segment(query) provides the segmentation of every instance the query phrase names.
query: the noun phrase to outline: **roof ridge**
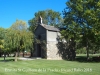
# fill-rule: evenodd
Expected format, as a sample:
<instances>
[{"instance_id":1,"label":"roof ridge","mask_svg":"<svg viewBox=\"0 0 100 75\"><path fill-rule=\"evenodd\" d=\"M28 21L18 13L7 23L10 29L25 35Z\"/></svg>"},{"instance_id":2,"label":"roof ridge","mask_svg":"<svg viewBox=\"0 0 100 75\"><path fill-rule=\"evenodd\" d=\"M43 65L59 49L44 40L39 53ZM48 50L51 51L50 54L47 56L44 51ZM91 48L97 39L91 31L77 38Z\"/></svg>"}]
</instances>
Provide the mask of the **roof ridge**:
<instances>
[{"instance_id":1,"label":"roof ridge","mask_svg":"<svg viewBox=\"0 0 100 75\"><path fill-rule=\"evenodd\" d=\"M48 30L56 31L60 31L57 27L44 24L40 24L42 27Z\"/></svg>"}]
</instances>

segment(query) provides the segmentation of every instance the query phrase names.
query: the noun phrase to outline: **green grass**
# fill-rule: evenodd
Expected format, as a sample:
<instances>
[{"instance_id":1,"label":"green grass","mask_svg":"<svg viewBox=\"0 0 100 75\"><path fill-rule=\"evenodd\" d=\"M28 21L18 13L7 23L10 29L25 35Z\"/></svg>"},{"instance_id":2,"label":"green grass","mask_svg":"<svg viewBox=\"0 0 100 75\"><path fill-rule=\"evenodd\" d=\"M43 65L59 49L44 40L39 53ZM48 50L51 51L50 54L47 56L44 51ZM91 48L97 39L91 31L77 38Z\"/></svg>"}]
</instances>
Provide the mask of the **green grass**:
<instances>
[{"instance_id":1,"label":"green grass","mask_svg":"<svg viewBox=\"0 0 100 75\"><path fill-rule=\"evenodd\" d=\"M43 60L45 59L32 60L24 61L26 60L22 61L15 62L13 61L5 61L7 62L1 61L2 60L4 59L2 58L0 58L0 69L0 75L100 75L100 63L98 62L92 62L94 63L90 62L92 63L86 62L71 61L57 60ZM9 59L8 57L7 59ZM11 57L10 59L12 59Z\"/></svg>"}]
</instances>

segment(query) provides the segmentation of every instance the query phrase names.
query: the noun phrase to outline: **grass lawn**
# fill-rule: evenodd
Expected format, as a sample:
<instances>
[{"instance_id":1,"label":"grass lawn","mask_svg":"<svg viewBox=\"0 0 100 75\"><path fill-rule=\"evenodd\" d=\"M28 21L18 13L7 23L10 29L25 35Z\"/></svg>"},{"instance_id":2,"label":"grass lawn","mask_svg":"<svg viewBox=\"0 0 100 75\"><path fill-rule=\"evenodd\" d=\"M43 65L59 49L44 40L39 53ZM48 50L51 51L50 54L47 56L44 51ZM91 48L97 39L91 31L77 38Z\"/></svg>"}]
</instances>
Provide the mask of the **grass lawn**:
<instances>
[{"instance_id":1,"label":"grass lawn","mask_svg":"<svg viewBox=\"0 0 100 75\"><path fill-rule=\"evenodd\" d=\"M15 62L13 61L5 61L7 62L1 61L2 60L4 59L2 58L0 58L0 69L0 75L100 75L100 63L98 62L84 62L72 61L56 60L43 60L45 59L32 60L24 61L26 60L22 61ZM9 59L8 57L7 59Z\"/></svg>"}]
</instances>

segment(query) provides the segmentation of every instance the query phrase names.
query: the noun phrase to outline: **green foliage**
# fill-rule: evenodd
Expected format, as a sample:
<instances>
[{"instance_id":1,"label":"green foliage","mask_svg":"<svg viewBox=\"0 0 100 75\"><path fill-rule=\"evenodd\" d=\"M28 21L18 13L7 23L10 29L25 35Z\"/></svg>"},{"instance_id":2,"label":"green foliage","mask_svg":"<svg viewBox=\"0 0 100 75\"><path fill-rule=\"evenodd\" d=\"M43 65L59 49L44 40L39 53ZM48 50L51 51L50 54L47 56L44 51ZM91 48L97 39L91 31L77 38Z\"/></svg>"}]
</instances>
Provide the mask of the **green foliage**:
<instances>
[{"instance_id":1,"label":"green foliage","mask_svg":"<svg viewBox=\"0 0 100 75\"><path fill-rule=\"evenodd\" d=\"M62 20L61 15L60 13L52 10L42 10L44 11L39 11L34 14L35 17L32 19L28 21L30 26L29 28L33 33L38 24L39 18L40 15L43 19L43 23L48 25L57 26L57 27L61 25L62 24Z\"/></svg>"},{"instance_id":2,"label":"green foliage","mask_svg":"<svg viewBox=\"0 0 100 75\"><path fill-rule=\"evenodd\" d=\"M3 39L5 34L5 29L0 27L0 39Z\"/></svg>"},{"instance_id":3,"label":"green foliage","mask_svg":"<svg viewBox=\"0 0 100 75\"><path fill-rule=\"evenodd\" d=\"M0 48L4 47L3 46L4 41L5 29L4 28L0 28Z\"/></svg>"},{"instance_id":4,"label":"green foliage","mask_svg":"<svg viewBox=\"0 0 100 75\"><path fill-rule=\"evenodd\" d=\"M12 52L16 52L30 49L33 49L33 40L34 42L33 37L33 33L32 32L28 30L26 23L27 22L25 22L21 20L16 20L16 21L8 30L7 28L3 37L3 40L1 40L1 44L3 41L3 45L1 46L0 44L0 47L3 47L2 51L3 50L5 52L10 52L8 51Z\"/></svg>"},{"instance_id":5,"label":"green foliage","mask_svg":"<svg viewBox=\"0 0 100 75\"><path fill-rule=\"evenodd\" d=\"M73 38L74 35L74 41L80 40L78 41L81 45L81 47L84 46L82 47L86 47L87 53L87 57L89 56L88 53L89 55L89 50L91 49L95 49L93 50L97 49L98 45L100 45L99 41L100 39L100 34L99 30L100 32L99 26L100 28L100 8L99 3L100 5L100 0L86 0L88 1L84 0L68 0L70 1L66 2L67 7L66 8L63 12L64 16L64 26L66 26L66 30L62 32L63 36L67 38L67 39L69 38ZM79 36L82 35L82 37Z\"/></svg>"},{"instance_id":6,"label":"green foliage","mask_svg":"<svg viewBox=\"0 0 100 75\"><path fill-rule=\"evenodd\" d=\"M86 54L86 49L85 48L81 48L76 50L76 54Z\"/></svg>"},{"instance_id":7,"label":"green foliage","mask_svg":"<svg viewBox=\"0 0 100 75\"><path fill-rule=\"evenodd\" d=\"M6 29L2 28L0 28L0 52L6 52L10 49L9 48L5 48L5 39Z\"/></svg>"},{"instance_id":8,"label":"green foliage","mask_svg":"<svg viewBox=\"0 0 100 75\"><path fill-rule=\"evenodd\" d=\"M14 48L25 49L32 47L33 41L33 36L32 32L29 31L27 27L26 22L19 20L18 20L9 28L11 29L8 29L7 37L9 38L8 42L10 46ZM9 43L9 41L10 41L10 42Z\"/></svg>"}]
</instances>

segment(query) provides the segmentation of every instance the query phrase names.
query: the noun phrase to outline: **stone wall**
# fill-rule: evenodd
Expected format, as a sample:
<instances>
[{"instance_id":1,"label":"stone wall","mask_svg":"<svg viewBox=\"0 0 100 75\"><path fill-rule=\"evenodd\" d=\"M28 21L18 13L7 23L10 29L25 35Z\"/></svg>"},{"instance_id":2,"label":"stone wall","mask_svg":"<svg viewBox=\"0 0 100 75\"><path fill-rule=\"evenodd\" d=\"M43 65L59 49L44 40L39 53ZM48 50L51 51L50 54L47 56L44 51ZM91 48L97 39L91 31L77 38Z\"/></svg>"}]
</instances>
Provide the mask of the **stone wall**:
<instances>
[{"instance_id":1,"label":"stone wall","mask_svg":"<svg viewBox=\"0 0 100 75\"><path fill-rule=\"evenodd\" d=\"M47 59L56 60L61 60L62 59L58 52L57 43L58 42L53 41L51 42L47 42Z\"/></svg>"}]
</instances>

